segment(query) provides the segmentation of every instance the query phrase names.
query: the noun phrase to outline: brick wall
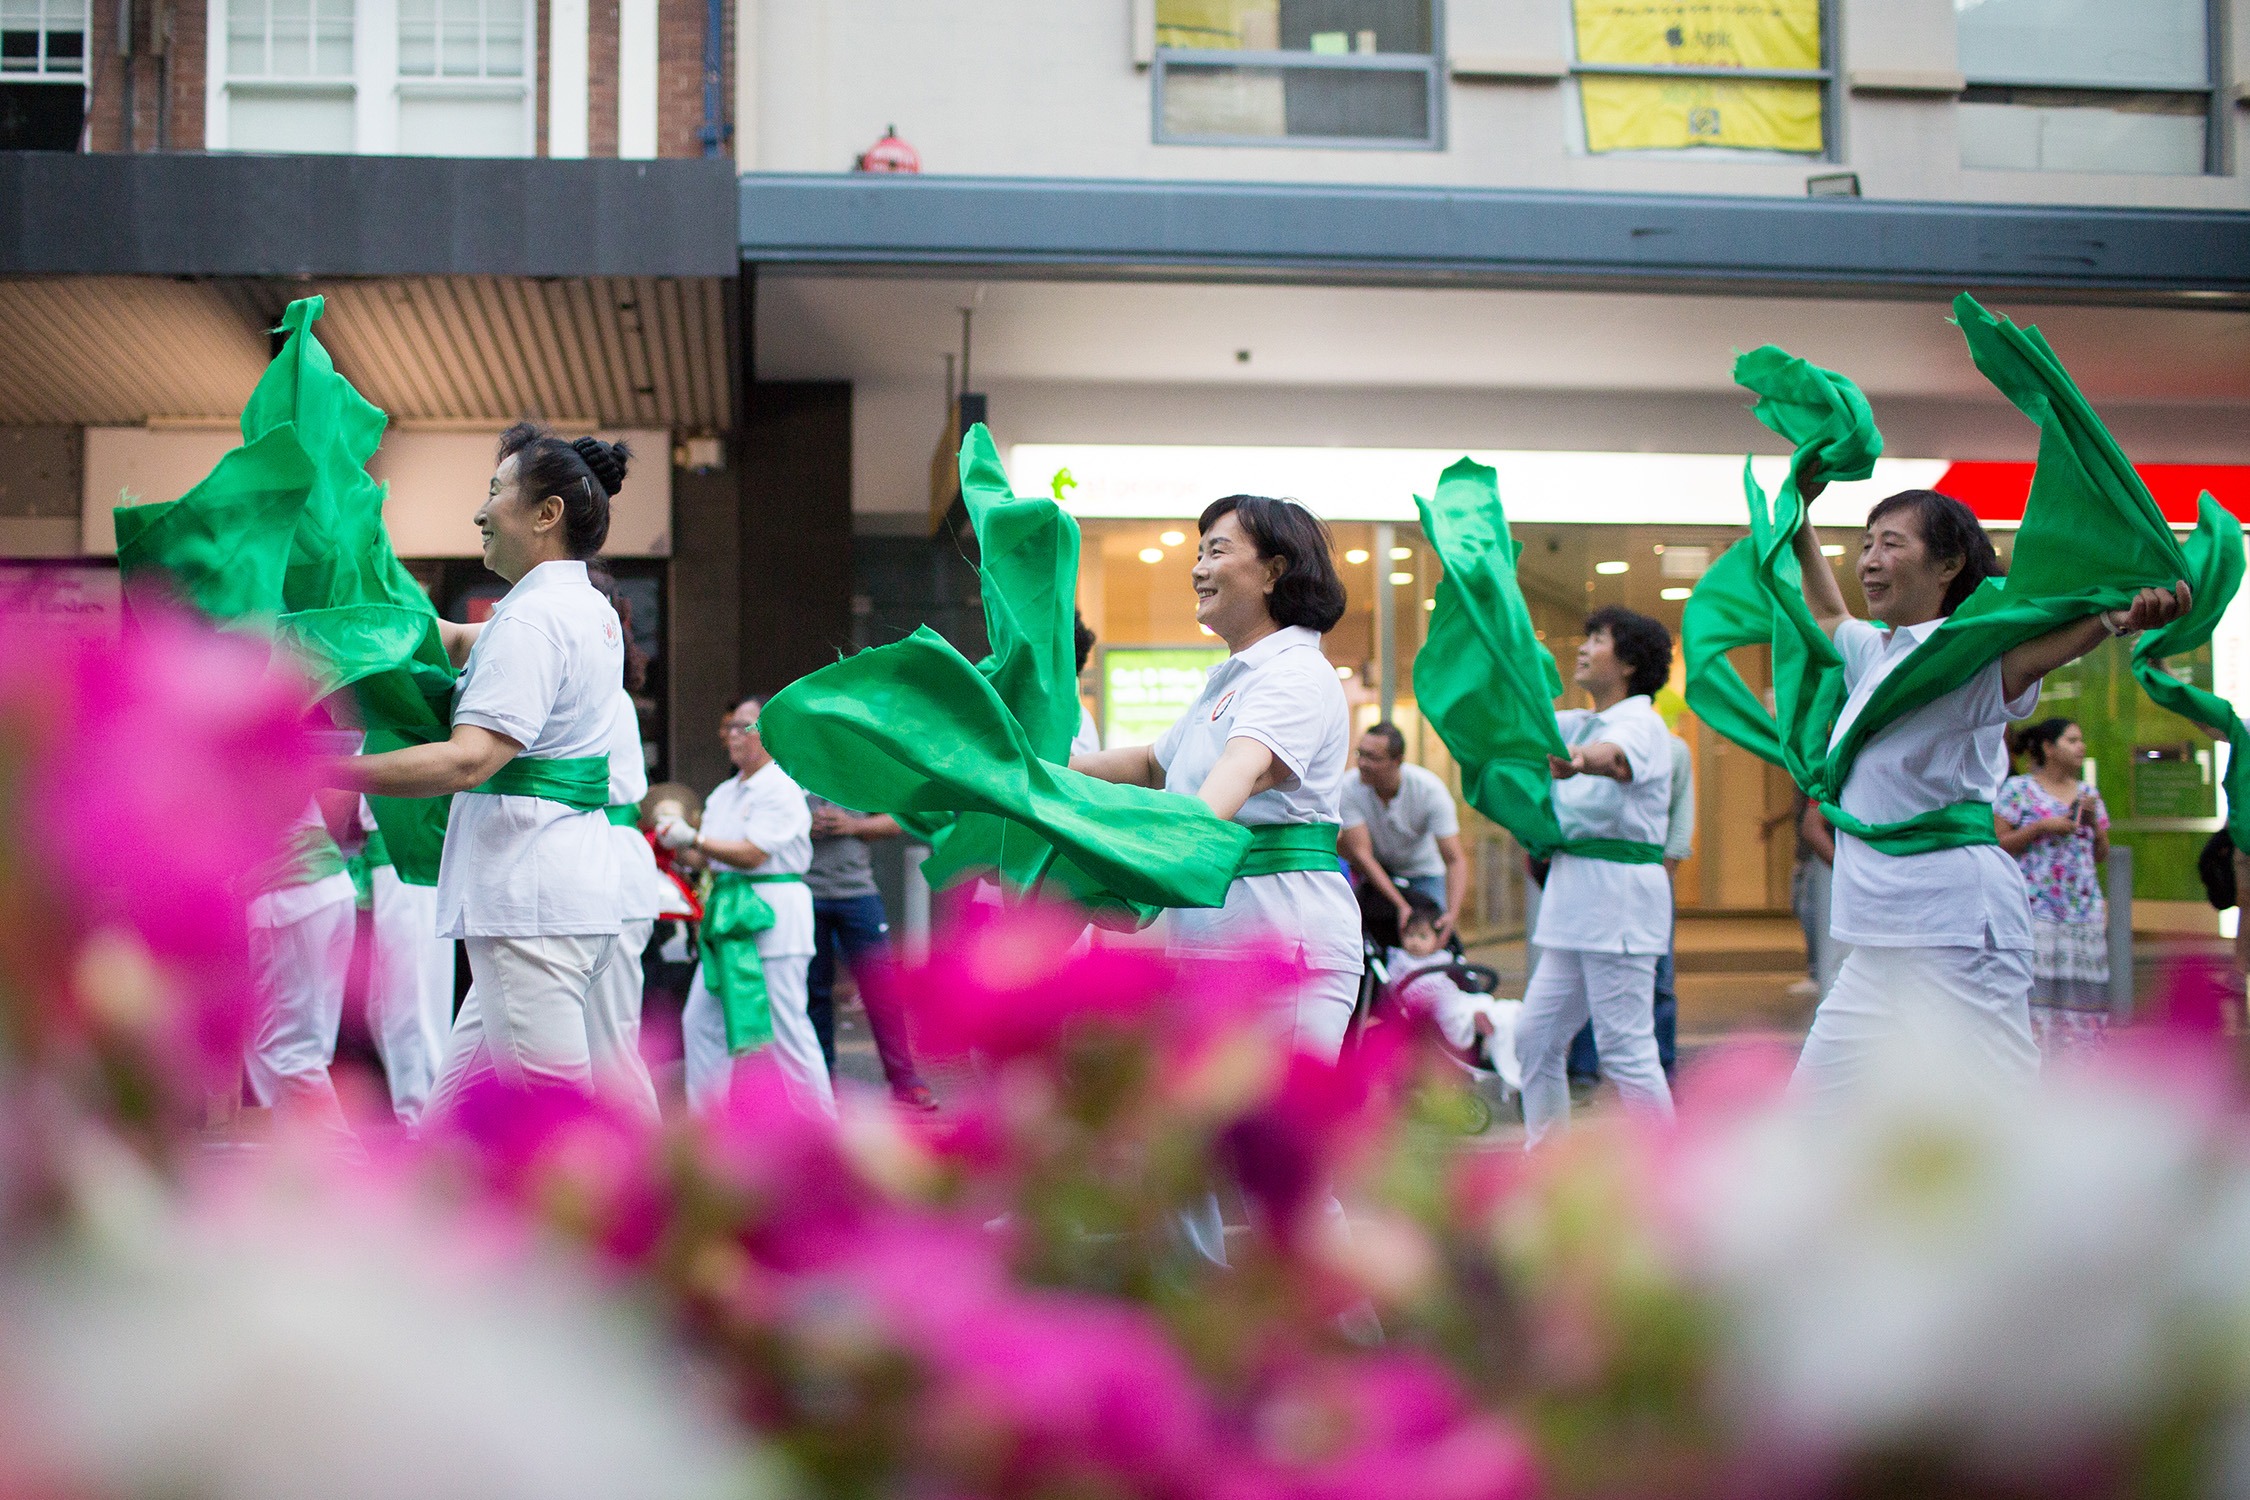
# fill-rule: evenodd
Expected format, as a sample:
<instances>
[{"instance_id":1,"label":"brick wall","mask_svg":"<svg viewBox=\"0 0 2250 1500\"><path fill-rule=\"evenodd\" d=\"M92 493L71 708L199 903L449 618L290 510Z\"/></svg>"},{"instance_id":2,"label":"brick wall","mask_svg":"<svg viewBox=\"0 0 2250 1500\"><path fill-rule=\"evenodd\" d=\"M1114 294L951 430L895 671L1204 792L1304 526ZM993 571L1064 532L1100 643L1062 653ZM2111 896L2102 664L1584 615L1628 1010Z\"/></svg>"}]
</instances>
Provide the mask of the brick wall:
<instances>
[{"instance_id":1,"label":"brick wall","mask_svg":"<svg viewBox=\"0 0 2250 1500\"><path fill-rule=\"evenodd\" d=\"M119 56L117 6L98 2L93 5L90 37L91 83L87 145L93 151L202 149L204 137L204 63L206 12L202 0L132 0L133 58ZM131 69L134 120L131 141L127 141L124 118L127 68Z\"/></svg>"},{"instance_id":2,"label":"brick wall","mask_svg":"<svg viewBox=\"0 0 2250 1500\"><path fill-rule=\"evenodd\" d=\"M666 158L702 155L703 97L703 51L706 14L704 0L658 0L658 153ZM589 88L589 151L593 156L614 157L617 151L617 55L619 18L617 0L593 0L590 7ZM720 91L722 108L731 119L734 0L724 0L722 28L726 41Z\"/></svg>"},{"instance_id":3,"label":"brick wall","mask_svg":"<svg viewBox=\"0 0 2250 1500\"><path fill-rule=\"evenodd\" d=\"M615 157L617 153L617 92L619 7L616 0L589 0L589 154L594 157Z\"/></svg>"}]
</instances>

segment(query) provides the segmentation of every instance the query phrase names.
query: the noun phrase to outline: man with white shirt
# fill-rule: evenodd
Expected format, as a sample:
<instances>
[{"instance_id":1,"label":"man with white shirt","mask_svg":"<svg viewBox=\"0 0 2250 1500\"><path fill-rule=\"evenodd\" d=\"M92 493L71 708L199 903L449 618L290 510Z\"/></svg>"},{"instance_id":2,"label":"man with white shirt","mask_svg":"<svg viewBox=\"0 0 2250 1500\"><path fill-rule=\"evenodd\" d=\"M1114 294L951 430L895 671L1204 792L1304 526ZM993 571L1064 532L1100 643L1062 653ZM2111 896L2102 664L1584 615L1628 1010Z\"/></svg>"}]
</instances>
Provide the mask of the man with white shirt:
<instances>
[{"instance_id":1,"label":"man with white shirt","mask_svg":"<svg viewBox=\"0 0 2250 1500\"><path fill-rule=\"evenodd\" d=\"M705 1110L725 1101L736 1058L770 1045L799 1104L833 1115L834 1092L808 1009L807 972L815 951L813 901L804 879L812 857L812 818L804 790L768 755L756 729L763 700L751 697L738 704L721 725L722 738L738 774L709 794L699 830L673 820L658 827L658 840L670 848L692 848L711 861L717 880L704 920L705 960L693 979L682 1020L687 1092L691 1108ZM770 911L771 921L740 940L754 947L755 967L762 970L765 1016L729 1022L736 998L714 992L739 967L722 952L717 908L731 882L739 882Z\"/></svg>"},{"instance_id":2,"label":"man with white shirt","mask_svg":"<svg viewBox=\"0 0 2250 1500\"><path fill-rule=\"evenodd\" d=\"M1403 924L1407 911L1406 891L1418 891L1441 907L1437 931L1441 940L1453 931L1468 888L1467 861L1461 845L1456 805L1443 780L1423 767L1405 763L1405 738L1395 725L1386 722L1374 724L1358 739L1355 774L1345 780L1342 796L1342 829L1338 846L1361 880L1392 905Z\"/></svg>"}]
</instances>

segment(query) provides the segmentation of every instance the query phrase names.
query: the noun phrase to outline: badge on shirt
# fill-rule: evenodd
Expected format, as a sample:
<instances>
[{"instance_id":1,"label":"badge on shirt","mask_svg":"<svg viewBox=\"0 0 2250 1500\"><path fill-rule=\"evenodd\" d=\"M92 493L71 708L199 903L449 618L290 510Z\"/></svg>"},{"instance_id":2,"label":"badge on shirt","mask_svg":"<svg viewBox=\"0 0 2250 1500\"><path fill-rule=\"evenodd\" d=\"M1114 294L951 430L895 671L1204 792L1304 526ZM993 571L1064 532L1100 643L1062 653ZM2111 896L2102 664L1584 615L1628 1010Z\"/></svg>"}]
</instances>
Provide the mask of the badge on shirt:
<instances>
[{"instance_id":1,"label":"badge on shirt","mask_svg":"<svg viewBox=\"0 0 2250 1500\"><path fill-rule=\"evenodd\" d=\"M1217 722L1227 710L1236 694L1236 690L1230 690L1221 697L1215 704L1210 717L1211 722Z\"/></svg>"}]
</instances>

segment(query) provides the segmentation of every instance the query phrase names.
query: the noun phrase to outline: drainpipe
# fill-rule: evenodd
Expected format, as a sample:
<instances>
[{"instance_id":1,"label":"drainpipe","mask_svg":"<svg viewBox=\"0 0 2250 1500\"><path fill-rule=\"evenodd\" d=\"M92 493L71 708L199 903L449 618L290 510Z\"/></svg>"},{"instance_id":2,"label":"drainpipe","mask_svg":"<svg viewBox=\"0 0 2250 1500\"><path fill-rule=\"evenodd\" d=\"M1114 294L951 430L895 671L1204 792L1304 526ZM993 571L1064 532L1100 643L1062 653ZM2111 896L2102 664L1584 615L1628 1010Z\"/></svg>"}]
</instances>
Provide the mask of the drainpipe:
<instances>
[{"instance_id":1,"label":"drainpipe","mask_svg":"<svg viewBox=\"0 0 2250 1500\"><path fill-rule=\"evenodd\" d=\"M724 30L725 0L706 0L707 21L704 42L703 77L704 123L699 135L705 157L720 157L729 134L724 118L723 86Z\"/></svg>"}]
</instances>

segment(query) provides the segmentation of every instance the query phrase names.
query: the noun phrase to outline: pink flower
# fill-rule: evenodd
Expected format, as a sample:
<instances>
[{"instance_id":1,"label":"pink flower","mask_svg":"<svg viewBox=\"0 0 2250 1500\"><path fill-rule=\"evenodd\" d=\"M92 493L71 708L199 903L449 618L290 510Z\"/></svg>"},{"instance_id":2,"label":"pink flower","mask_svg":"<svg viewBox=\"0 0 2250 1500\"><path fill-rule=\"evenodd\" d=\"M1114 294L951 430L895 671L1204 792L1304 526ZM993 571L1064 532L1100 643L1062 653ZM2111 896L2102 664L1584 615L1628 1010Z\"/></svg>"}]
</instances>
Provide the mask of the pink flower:
<instances>
[{"instance_id":1,"label":"pink flower","mask_svg":"<svg viewBox=\"0 0 2250 1500\"><path fill-rule=\"evenodd\" d=\"M311 693L304 679L255 640L213 631L168 608L137 609L133 627L118 639L68 632L26 616L0 619L0 742L20 773L13 792L21 852L0 893L0 957L14 978L87 1030L133 1034L160 1065L183 1067L207 1081L232 1074L248 1018L249 978L243 883L276 855L318 783L318 755L302 721Z\"/></svg>"},{"instance_id":2,"label":"pink flower","mask_svg":"<svg viewBox=\"0 0 2250 1500\"><path fill-rule=\"evenodd\" d=\"M1389 1111L1374 1106L1380 1092L1404 1073L1416 1054L1416 1034L1410 1027L1395 1025L1372 1029L1363 1035L1361 1045L1332 1065L1302 1052L1291 1055L1279 1088L1268 1101L1237 1119L1222 1135L1222 1149L1245 1193L1255 1202L1275 1238L1286 1248L1296 1245L1306 1225L1306 1211L1353 1149L1388 1123Z\"/></svg>"},{"instance_id":3,"label":"pink flower","mask_svg":"<svg viewBox=\"0 0 2250 1500\"><path fill-rule=\"evenodd\" d=\"M594 1243L612 1259L632 1265L643 1262L655 1251L667 1227L672 1205L662 1172L658 1132L622 1102L556 1084L522 1090L490 1077L468 1087L452 1110L437 1120L433 1143L458 1145L499 1198L557 1223Z\"/></svg>"},{"instance_id":4,"label":"pink flower","mask_svg":"<svg viewBox=\"0 0 2250 1500\"><path fill-rule=\"evenodd\" d=\"M825 1262L859 1233L876 1196L845 1155L833 1120L800 1107L771 1054L758 1054L735 1068L730 1094L722 1106L696 1122L693 1128L698 1163L716 1189L734 1198L742 1218L741 1240L753 1256L775 1269L787 1271Z\"/></svg>"}]
</instances>

